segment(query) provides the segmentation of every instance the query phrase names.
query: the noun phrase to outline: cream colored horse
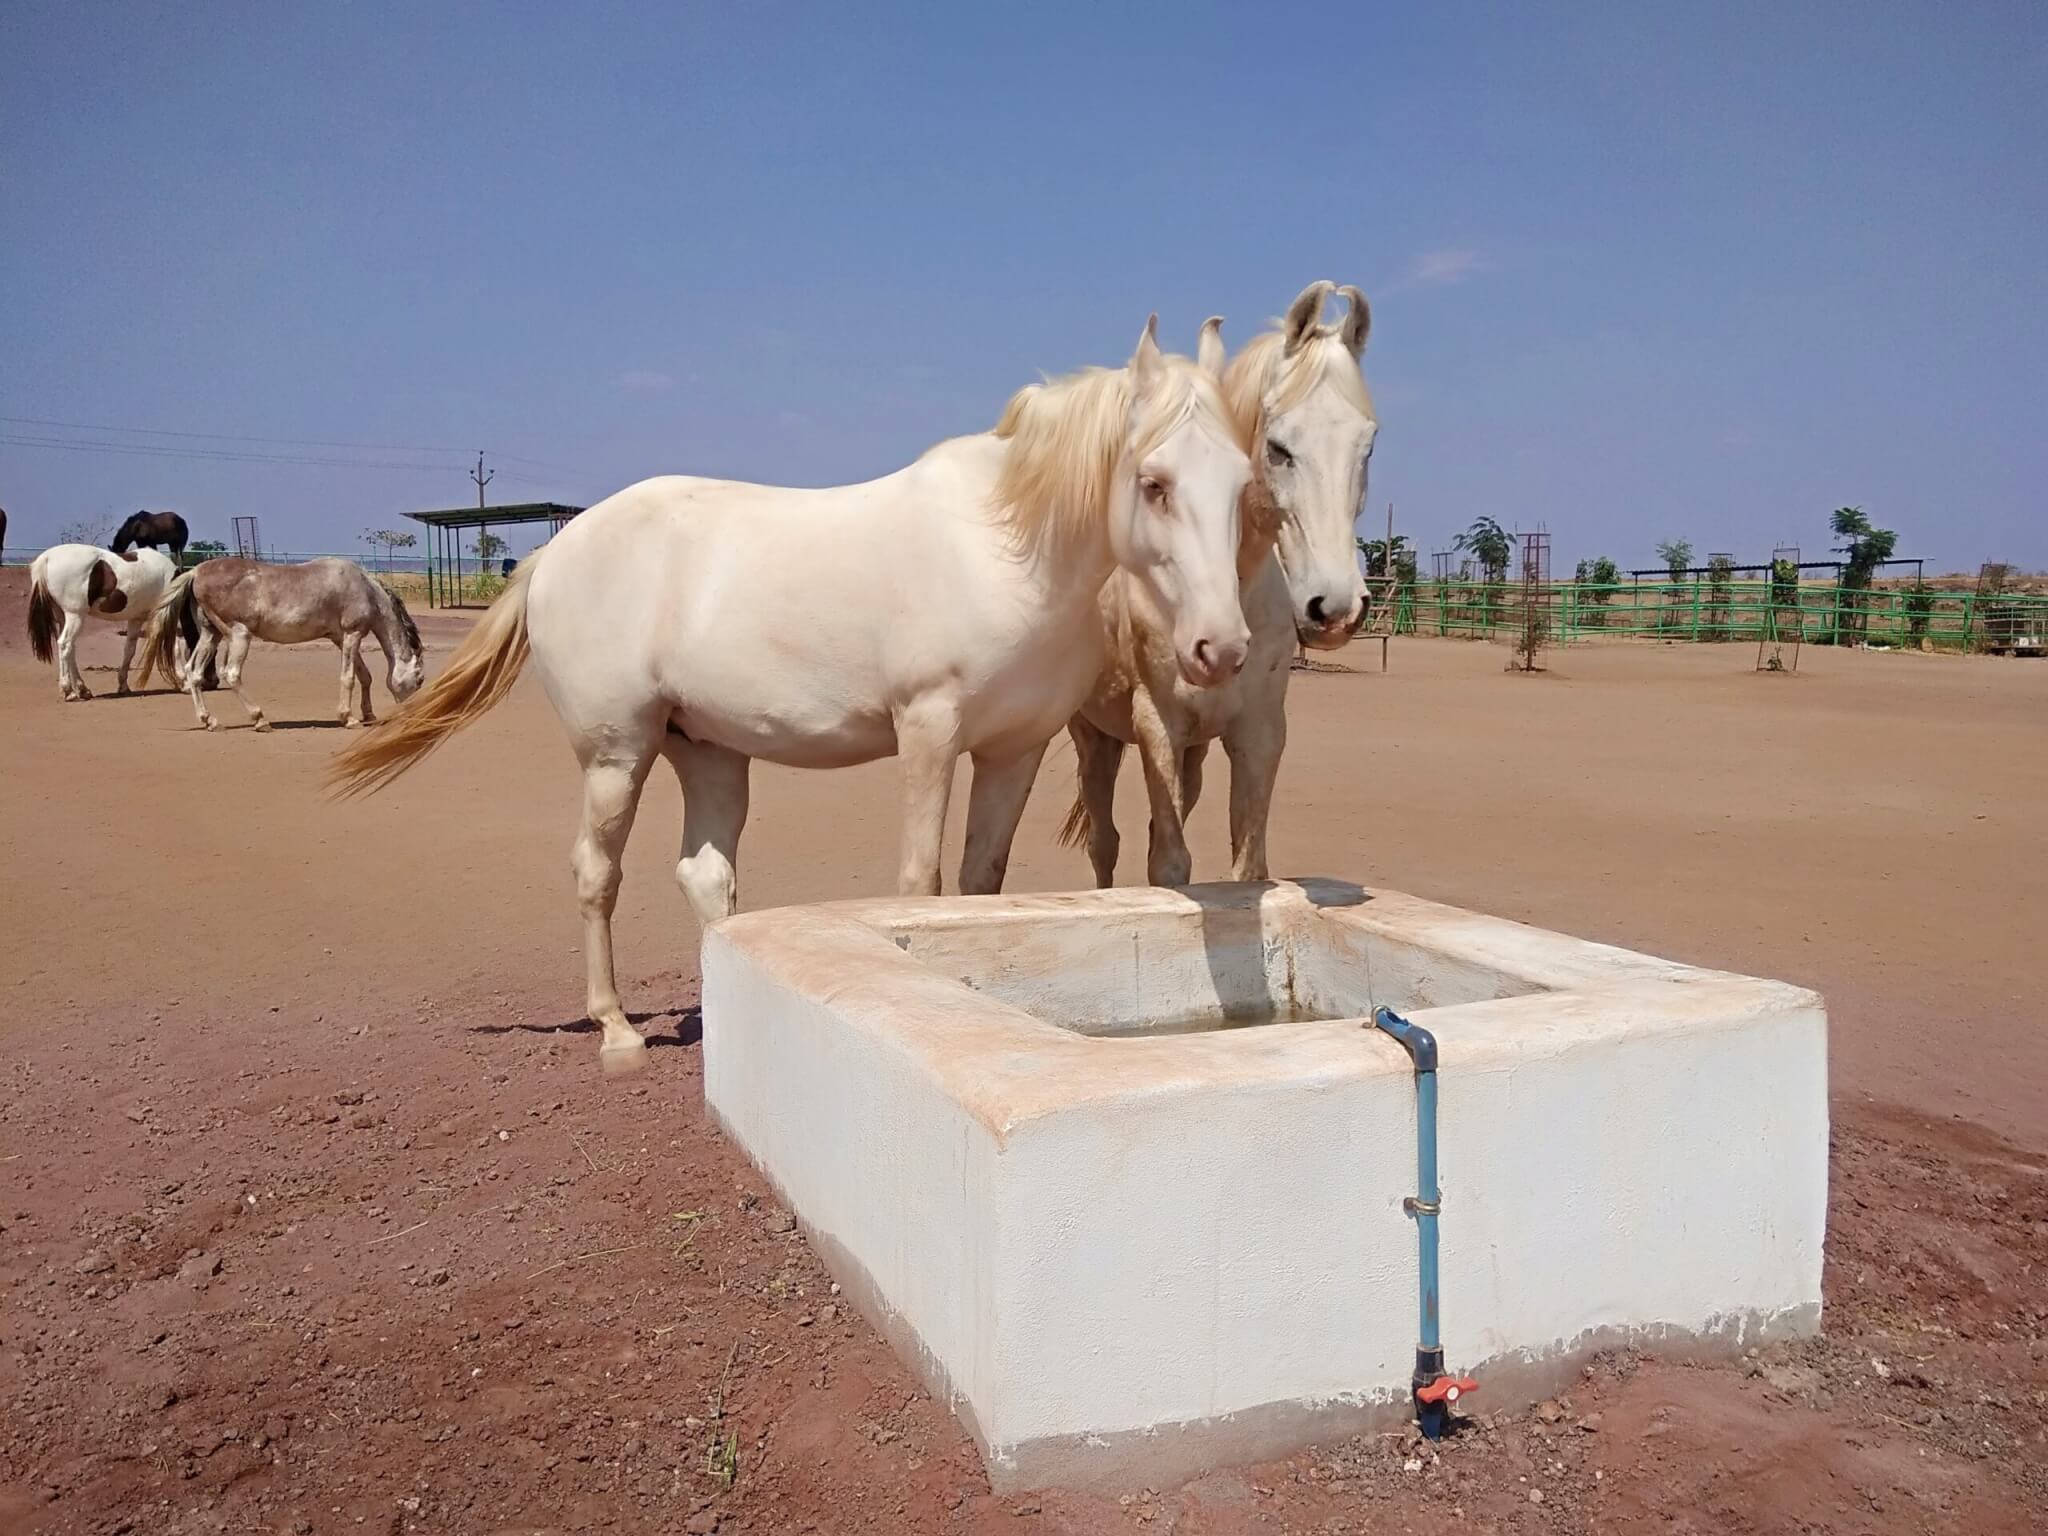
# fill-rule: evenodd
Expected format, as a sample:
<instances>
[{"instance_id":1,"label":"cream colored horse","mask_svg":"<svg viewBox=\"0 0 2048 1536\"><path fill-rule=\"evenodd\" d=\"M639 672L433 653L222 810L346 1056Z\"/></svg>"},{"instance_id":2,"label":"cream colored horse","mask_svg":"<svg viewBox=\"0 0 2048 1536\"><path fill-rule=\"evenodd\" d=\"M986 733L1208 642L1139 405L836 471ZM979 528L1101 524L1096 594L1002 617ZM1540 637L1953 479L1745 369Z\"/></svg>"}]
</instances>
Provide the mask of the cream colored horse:
<instances>
[{"instance_id":1,"label":"cream colored horse","mask_svg":"<svg viewBox=\"0 0 2048 1536\"><path fill-rule=\"evenodd\" d=\"M1086 372L1019 391L992 432L943 442L903 470L866 484L809 491L669 476L635 485L582 514L525 564L437 679L382 727L338 757L333 779L349 792L384 784L505 697L529 653L584 769L583 816L571 857L584 921L589 1015L602 1026L607 1069L639 1067L646 1047L619 1005L610 938L622 853L650 765L665 756L681 780L685 804L679 884L706 923L736 910L736 850L748 808L750 760L827 769L898 755L905 789L898 889L907 894L938 894L941 841L957 757L974 759L960 890L998 891L1012 838L1046 745L1086 696L1105 661L1096 598L1112 568L1128 570L1155 605L1181 675L1197 687L1223 682L1241 670L1249 643L1238 594L1239 505L1251 467L1215 380L1187 359L1161 354L1149 323L1127 367Z\"/></svg>"},{"instance_id":2,"label":"cream colored horse","mask_svg":"<svg viewBox=\"0 0 2048 1536\"><path fill-rule=\"evenodd\" d=\"M1340 323L1324 326L1320 316L1334 285L1319 281L1298 296L1277 329L1255 338L1225 369L1219 319L1204 324L1200 350L1203 365L1219 375L1240 429L1251 442L1257 477L1248 494L1240 575L1252 650L1243 673L1220 687L1191 690L1173 667L1161 614L1142 586L1117 573L1103 588L1101 615L1111 660L1097 686L1069 727L1079 758L1077 797L1059 839L1068 847L1085 839L1098 886L1112 885L1119 845L1112 812L1116 777L1126 744L1138 746L1151 809L1147 878L1156 885L1186 885L1192 873L1184 826L1199 794L1208 744L1220 738L1231 763L1229 819L1234 880L1267 878L1266 831L1278 767L1286 743L1284 700L1296 644L1332 649L1346 644L1366 617L1366 588L1357 563L1353 524L1364 497L1378 421L1358 365L1369 331L1369 306L1355 287L1341 290L1350 308Z\"/></svg>"}]
</instances>

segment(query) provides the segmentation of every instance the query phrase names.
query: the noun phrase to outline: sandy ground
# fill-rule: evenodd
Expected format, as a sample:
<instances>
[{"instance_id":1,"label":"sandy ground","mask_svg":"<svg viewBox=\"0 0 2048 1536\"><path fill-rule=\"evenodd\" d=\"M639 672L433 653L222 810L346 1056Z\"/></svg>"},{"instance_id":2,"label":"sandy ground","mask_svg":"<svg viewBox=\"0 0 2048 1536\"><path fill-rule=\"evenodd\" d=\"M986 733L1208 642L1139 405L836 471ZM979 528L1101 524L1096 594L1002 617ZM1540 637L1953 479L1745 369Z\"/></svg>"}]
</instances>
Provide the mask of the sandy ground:
<instances>
[{"instance_id":1,"label":"sandy ground","mask_svg":"<svg viewBox=\"0 0 2048 1536\"><path fill-rule=\"evenodd\" d=\"M0 914L0 1530L14 1532L1301 1530L2024 1531L2048 1524L2048 1023L2031 967L2048 901L2048 663L1807 652L1797 677L1753 675L1747 648L1605 646L1557 654L1548 676L1507 676L1499 649L1433 640L1397 644L1390 675L1298 675L1272 845L1276 869L1357 878L1695 962L1815 985L1831 1002L1836 1121L1826 1340L1727 1368L1619 1355L1543 1414L1499 1417L1430 1454L1383 1436L1122 1499L992 1497L958 1428L837 1298L793 1223L702 1115L692 920L670 877L680 812L673 781L654 779L629 856L617 930L622 986L660 1048L638 1080L603 1081L581 1013L579 941L566 867L576 773L535 687L378 799L335 807L315 787L333 748L334 652L257 650L247 679L281 729L203 735L174 694L66 705L20 644L19 593L0 586L0 756L7 879ZM884 891L894 864L895 780L888 764L823 777L760 769L741 870L745 905ZM1063 747L1049 759L1010 866L1013 889L1084 884L1085 858L1051 845L1073 778ZM1196 815L1197 875L1222 869L1222 796ZM1142 877L1142 794L1133 770L1123 786L1128 880ZM87 665L111 663L119 642L89 639ZM429 620L428 641L444 656L455 625Z\"/></svg>"}]
</instances>

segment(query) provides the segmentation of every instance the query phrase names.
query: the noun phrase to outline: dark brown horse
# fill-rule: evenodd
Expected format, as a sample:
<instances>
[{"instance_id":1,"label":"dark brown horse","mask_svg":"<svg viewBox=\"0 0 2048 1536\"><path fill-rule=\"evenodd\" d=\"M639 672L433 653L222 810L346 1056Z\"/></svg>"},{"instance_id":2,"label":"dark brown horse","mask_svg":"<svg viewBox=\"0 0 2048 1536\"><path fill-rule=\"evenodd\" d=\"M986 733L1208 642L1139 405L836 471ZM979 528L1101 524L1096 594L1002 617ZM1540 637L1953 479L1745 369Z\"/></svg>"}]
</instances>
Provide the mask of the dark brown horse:
<instances>
[{"instance_id":1,"label":"dark brown horse","mask_svg":"<svg viewBox=\"0 0 2048 1536\"><path fill-rule=\"evenodd\" d=\"M108 548L118 554L133 546L167 547L174 562L181 564L189 533L185 520L176 513L139 511L125 520L115 534Z\"/></svg>"}]
</instances>

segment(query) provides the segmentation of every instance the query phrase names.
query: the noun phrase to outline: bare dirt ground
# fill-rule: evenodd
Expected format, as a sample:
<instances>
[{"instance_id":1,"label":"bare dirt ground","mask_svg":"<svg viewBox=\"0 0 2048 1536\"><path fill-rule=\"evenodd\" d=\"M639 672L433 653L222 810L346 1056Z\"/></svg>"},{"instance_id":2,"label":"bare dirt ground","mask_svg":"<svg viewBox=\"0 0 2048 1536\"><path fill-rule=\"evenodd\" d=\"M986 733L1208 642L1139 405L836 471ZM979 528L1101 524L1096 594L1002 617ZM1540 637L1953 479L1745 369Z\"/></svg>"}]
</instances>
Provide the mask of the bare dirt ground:
<instances>
[{"instance_id":1,"label":"bare dirt ground","mask_svg":"<svg viewBox=\"0 0 2048 1536\"><path fill-rule=\"evenodd\" d=\"M1688 960L1816 985L1832 1005L1836 1119L1825 1339L1731 1366L1617 1355L1543 1411L1484 1419L1435 1453L1387 1435L1125 1497L990 1495L971 1444L832 1289L799 1230L702 1113L692 920L670 877L680 812L672 782L652 783L619 909L621 979L660 1049L639 1079L604 1081L581 1012L581 964L566 866L576 775L534 687L379 799L335 807L317 794L336 682L332 651L256 651L247 678L281 729L202 735L173 694L65 706L21 645L17 572L0 577L0 849L0 1532L467 1532L2034 1531L2048 1526L2048 1032L2035 965L2048 886L2048 664L1808 652L1796 677L1752 676L1745 648L1579 648L1533 679L1503 674L1501 650L1432 640L1397 644L1391 675L1299 674L1273 840L1276 868L1358 878ZM887 764L824 777L760 770L741 872L747 905L885 890L894 864L895 777ZM1081 885L1086 862L1050 840L1071 790L1071 756L1050 758L1017 846L1014 889ZM1221 868L1221 796L1197 813L1197 874ZM1127 848L1143 843L1136 773L1123 786ZM104 631L87 642L88 666L117 654ZM455 626L429 621L428 640L444 656Z\"/></svg>"}]
</instances>

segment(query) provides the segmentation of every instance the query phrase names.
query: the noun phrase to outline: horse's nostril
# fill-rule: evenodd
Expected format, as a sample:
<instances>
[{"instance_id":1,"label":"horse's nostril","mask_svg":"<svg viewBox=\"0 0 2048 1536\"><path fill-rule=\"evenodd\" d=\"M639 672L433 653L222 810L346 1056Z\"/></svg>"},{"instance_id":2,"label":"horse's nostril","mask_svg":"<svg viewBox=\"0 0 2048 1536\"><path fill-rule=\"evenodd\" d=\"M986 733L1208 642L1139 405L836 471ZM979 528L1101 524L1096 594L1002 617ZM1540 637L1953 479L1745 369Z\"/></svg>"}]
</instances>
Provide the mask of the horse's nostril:
<instances>
[{"instance_id":1,"label":"horse's nostril","mask_svg":"<svg viewBox=\"0 0 2048 1536\"><path fill-rule=\"evenodd\" d=\"M1194 655L1198 665L1206 669L1213 666L1211 642L1204 638L1196 641L1194 647Z\"/></svg>"},{"instance_id":2,"label":"horse's nostril","mask_svg":"<svg viewBox=\"0 0 2048 1536\"><path fill-rule=\"evenodd\" d=\"M1309 600L1306 606L1306 613L1310 622L1319 625L1326 623L1324 599L1320 594Z\"/></svg>"}]
</instances>

